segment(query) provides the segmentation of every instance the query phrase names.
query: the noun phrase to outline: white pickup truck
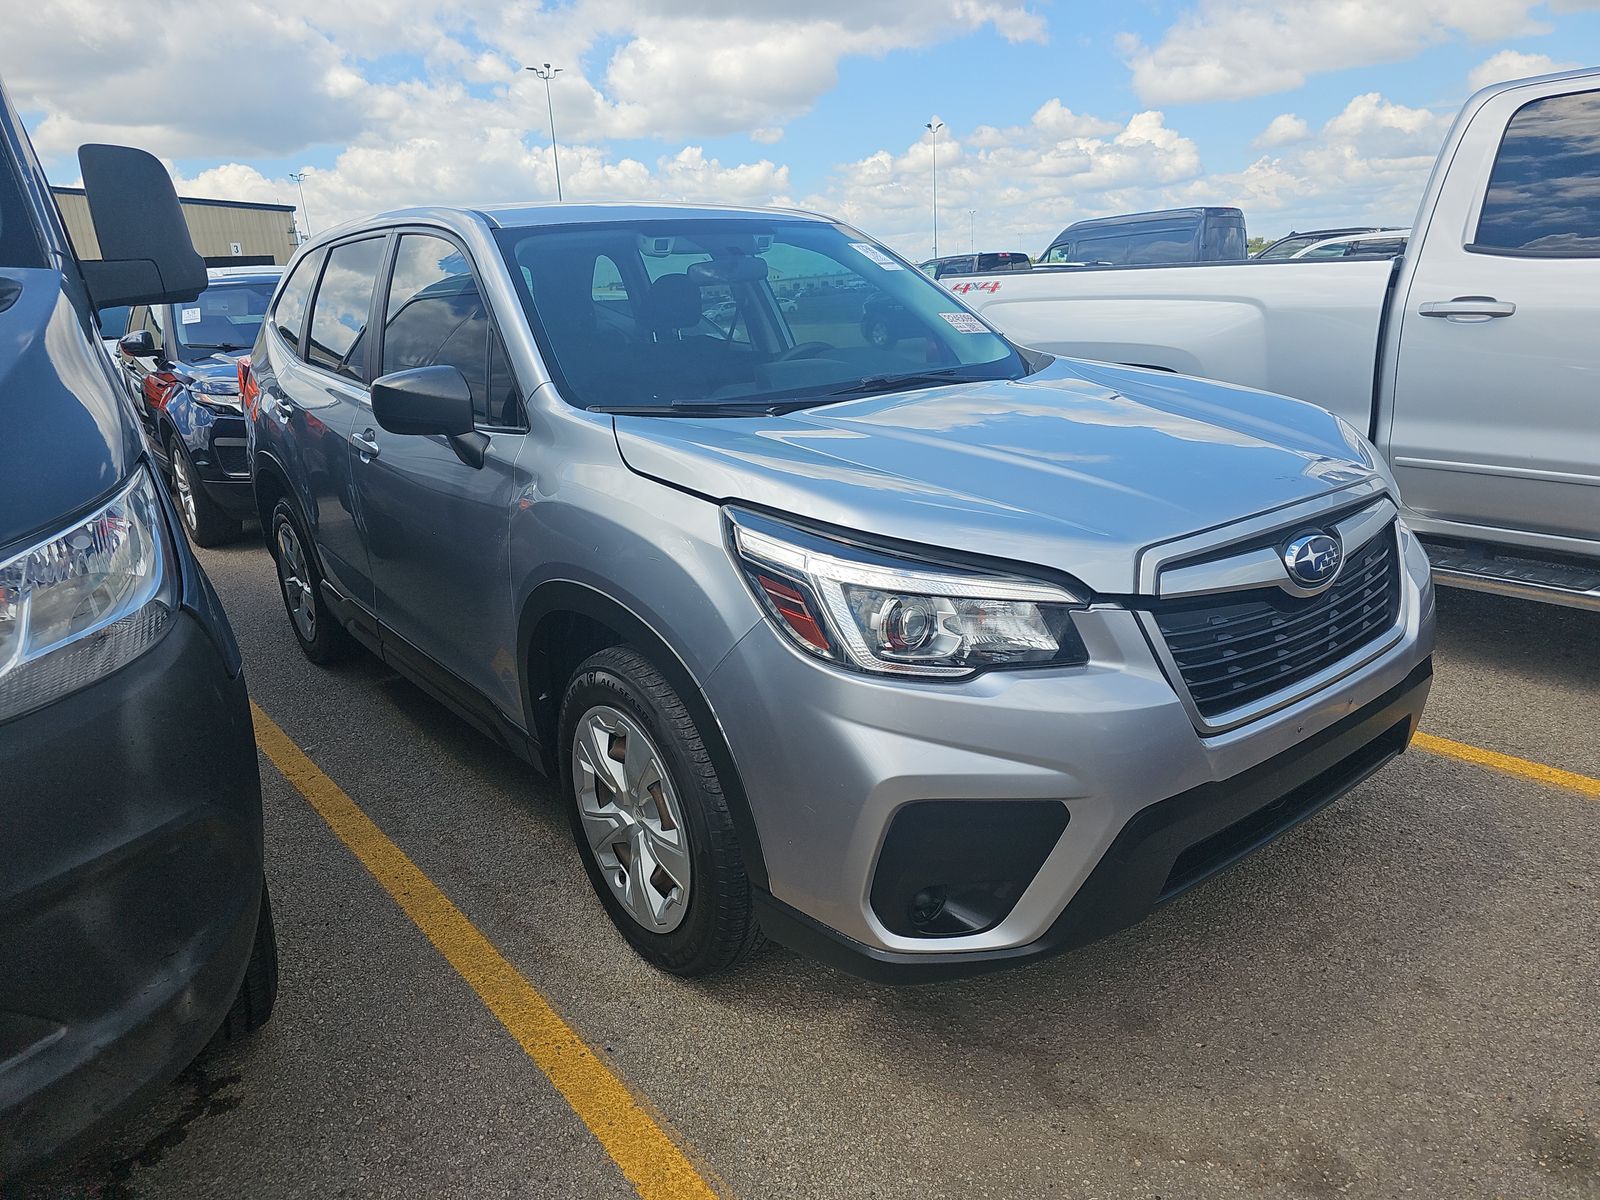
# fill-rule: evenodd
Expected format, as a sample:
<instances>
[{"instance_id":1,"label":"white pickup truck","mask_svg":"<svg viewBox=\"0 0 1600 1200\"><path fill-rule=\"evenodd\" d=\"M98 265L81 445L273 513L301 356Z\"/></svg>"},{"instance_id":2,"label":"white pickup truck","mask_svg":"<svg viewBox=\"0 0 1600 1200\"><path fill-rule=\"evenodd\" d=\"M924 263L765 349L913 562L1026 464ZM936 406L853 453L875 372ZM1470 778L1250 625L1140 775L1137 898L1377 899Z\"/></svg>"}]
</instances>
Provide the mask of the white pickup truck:
<instances>
[{"instance_id":1,"label":"white pickup truck","mask_svg":"<svg viewBox=\"0 0 1600 1200\"><path fill-rule=\"evenodd\" d=\"M1027 272L947 281L949 286L1016 342L1050 352L1208 377L1294 396L1330 409L1370 436L1392 468L1405 499L1407 521L1426 539L1439 581L1600 610L1600 67L1499 85L1472 96L1448 133L1426 189L1407 252L1398 260L1302 260Z\"/></svg>"}]
</instances>

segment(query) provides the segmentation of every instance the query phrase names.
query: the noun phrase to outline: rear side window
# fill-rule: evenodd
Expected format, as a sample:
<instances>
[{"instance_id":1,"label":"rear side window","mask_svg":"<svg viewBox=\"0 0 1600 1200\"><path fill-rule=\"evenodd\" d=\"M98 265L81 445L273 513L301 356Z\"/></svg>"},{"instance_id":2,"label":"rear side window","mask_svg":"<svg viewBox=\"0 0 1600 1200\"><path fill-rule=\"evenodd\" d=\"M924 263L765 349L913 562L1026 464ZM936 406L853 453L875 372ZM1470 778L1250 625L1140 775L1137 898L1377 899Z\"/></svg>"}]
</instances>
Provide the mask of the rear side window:
<instances>
[{"instance_id":1,"label":"rear side window","mask_svg":"<svg viewBox=\"0 0 1600 1200\"><path fill-rule=\"evenodd\" d=\"M324 256L320 250L303 257L280 293L274 306L272 321L279 335L298 349L311 292Z\"/></svg>"},{"instance_id":2,"label":"rear side window","mask_svg":"<svg viewBox=\"0 0 1600 1200\"><path fill-rule=\"evenodd\" d=\"M438 364L457 367L468 383L478 424L497 426L518 424L517 396L504 353L467 259L452 242L426 235L408 233L400 238L387 299L382 357L383 374Z\"/></svg>"},{"instance_id":3,"label":"rear side window","mask_svg":"<svg viewBox=\"0 0 1600 1200\"><path fill-rule=\"evenodd\" d=\"M369 382L366 370L367 326L370 308L385 243L384 238L373 238L337 245L331 250L313 304L309 327L309 336L304 355L309 363L361 384Z\"/></svg>"},{"instance_id":4,"label":"rear side window","mask_svg":"<svg viewBox=\"0 0 1600 1200\"><path fill-rule=\"evenodd\" d=\"M1521 106L1508 123L1491 175L1474 243L1475 247L1557 257L1600 257L1600 91L1547 97Z\"/></svg>"}]
</instances>

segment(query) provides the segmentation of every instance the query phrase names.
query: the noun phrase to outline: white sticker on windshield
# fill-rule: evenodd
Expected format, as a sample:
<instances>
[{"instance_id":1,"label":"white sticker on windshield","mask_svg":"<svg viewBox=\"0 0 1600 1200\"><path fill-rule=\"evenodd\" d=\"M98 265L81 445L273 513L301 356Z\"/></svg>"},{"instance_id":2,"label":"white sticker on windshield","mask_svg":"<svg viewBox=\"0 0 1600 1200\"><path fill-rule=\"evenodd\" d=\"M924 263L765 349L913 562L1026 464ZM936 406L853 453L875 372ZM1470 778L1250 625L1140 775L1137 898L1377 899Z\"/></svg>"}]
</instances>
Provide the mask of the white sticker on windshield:
<instances>
[{"instance_id":1,"label":"white sticker on windshield","mask_svg":"<svg viewBox=\"0 0 1600 1200\"><path fill-rule=\"evenodd\" d=\"M864 243L850 243L850 246L881 268L885 270L902 270L902 266L873 245Z\"/></svg>"},{"instance_id":2,"label":"white sticker on windshield","mask_svg":"<svg viewBox=\"0 0 1600 1200\"><path fill-rule=\"evenodd\" d=\"M197 307L186 307L181 310L181 322L186 325L199 323L201 319L201 310Z\"/></svg>"},{"instance_id":3,"label":"white sticker on windshield","mask_svg":"<svg viewBox=\"0 0 1600 1200\"><path fill-rule=\"evenodd\" d=\"M963 312L941 312L939 316L958 331L966 333L988 333L988 329L979 319L971 314Z\"/></svg>"}]
</instances>

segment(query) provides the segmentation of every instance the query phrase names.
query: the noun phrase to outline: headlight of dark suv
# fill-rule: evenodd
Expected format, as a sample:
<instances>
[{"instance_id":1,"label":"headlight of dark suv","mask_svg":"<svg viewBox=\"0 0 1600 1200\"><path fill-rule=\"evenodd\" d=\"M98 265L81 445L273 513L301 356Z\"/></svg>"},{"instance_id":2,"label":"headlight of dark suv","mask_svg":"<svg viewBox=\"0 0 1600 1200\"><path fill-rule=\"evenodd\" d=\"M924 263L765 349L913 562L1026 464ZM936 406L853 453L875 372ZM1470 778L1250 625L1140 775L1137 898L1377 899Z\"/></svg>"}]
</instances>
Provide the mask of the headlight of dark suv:
<instances>
[{"instance_id":1,"label":"headlight of dark suv","mask_svg":"<svg viewBox=\"0 0 1600 1200\"><path fill-rule=\"evenodd\" d=\"M0 721L28 712L88 685L126 664L158 641L170 623L177 601L177 581L165 522L151 476L142 466L127 486L105 506L69 528L0 563Z\"/></svg>"},{"instance_id":2,"label":"headlight of dark suv","mask_svg":"<svg viewBox=\"0 0 1600 1200\"><path fill-rule=\"evenodd\" d=\"M728 509L732 550L754 593L772 621L798 647L818 657L874 673L960 679L994 668L1082 664L1089 658L1070 615L1085 602L1062 586L1022 577L904 558L840 541L747 511Z\"/></svg>"},{"instance_id":3,"label":"headlight of dark suv","mask_svg":"<svg viewBox=\"0 0 1600 1200\"><path fill-rule=\"evenodd\" d=\"M238 413L242 412L238 380L223 378L194 378L188 385L191 394L196 401L211 408L231 413Z\"/></svg>"}]
</instances>

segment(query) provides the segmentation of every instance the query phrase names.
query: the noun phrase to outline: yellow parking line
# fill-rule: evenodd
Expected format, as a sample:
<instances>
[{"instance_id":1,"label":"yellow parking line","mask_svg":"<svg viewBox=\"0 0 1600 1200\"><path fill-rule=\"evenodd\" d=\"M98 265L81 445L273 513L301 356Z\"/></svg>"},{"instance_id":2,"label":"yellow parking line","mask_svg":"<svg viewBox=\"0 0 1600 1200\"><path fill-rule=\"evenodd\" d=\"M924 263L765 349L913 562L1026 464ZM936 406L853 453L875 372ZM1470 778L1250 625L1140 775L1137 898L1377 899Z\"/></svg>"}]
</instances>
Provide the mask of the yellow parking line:
<instances>
[{"instance_id":1,"label":"yellow parking line","mask_svg":"<svg viewBox=\"0 0 1600 1200\"><path fill-rule=\"evenodd\" d=\"M1496 752L1422 732L1415 734L1413 745L1429 752L1451 757L1493 770L1546 785L1564 788L1600 801L1600 779L1567 771L1529 760Z\"/></svg>"},{"instance_id":2,"label":"yellow parking line","mask_svg":"<svg viewBox=\"0 0 1600 1200\"><path fill-rule=\"evenodd\" d=\"M390 838L252 701L257 743L274 765L304 797L481 999L589 1128L643 1200L716 1197L718 1193L664 1127L517 970Z\"/></svg>"}]
</instances>

